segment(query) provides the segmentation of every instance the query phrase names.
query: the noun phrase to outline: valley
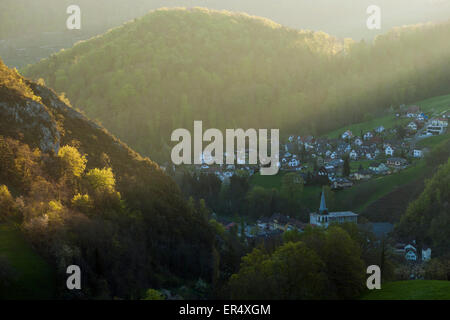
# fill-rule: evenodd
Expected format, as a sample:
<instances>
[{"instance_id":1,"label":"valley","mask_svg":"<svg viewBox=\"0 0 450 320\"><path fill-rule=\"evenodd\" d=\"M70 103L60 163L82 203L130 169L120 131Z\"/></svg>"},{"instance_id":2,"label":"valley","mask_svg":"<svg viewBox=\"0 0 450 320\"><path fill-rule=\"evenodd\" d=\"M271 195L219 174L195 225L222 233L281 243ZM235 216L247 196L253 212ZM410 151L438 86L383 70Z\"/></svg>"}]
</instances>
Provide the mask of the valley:
<instances>
[{"instance_id":1,"label":"valley","mask_svg":"<svg viewBox=\"0 0 450 320\"><path fill-rule=\"evenodd\" d=\"M88 28L77 33L53 28L66 16L55 13L65 2L58 3L52 20L35 24L35 33L16 32L10 18L0 22L1 32L14 40L0 41L0 55L8 60L6 64L0 60L0 297L6 299L119 300L261 300L449 299L446 293L450 272L449 248L450 108L450 22L437 19L432 23L403 26L381 32L370 41L340 38L343 31L329 25L331 32L311 31L246 13L205 8L159 8L146 13L147 4L138 0L125 12L107 15L120 0L104 8L104 2L84 2ZM367 266L379 266L382 291L366 292ZM83 273L80 289L67 287L67 266L77 266ZM43 0L43 7L34 7L37 15L55 0ZM33 26L32 19L19 25L28 30ZM106 14L96 21L91 18L98 11Z\"/></svg>"}]
</instances>

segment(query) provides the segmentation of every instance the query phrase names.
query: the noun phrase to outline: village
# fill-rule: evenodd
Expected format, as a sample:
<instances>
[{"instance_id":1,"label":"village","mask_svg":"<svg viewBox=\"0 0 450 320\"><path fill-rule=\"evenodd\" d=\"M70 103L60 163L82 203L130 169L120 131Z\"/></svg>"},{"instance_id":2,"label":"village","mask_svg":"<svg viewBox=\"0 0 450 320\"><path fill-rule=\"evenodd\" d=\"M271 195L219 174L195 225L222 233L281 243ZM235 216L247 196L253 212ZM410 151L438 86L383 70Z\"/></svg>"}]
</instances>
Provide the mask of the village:
<instances>
[{"instance_id":1,"label":"village","mask_svg":"<svg viewBox=\"0 0 450 320\"><path fill-rule=\"evenodd\" d=\"M331 189L338 190L356 187L359 183L382 176L396 174L424 157L429 150L425 147L420 147L418 141L446 133L450 116L450 110L437 115L426 114L417 106L402 106L401 111L392 115L400 125L390 127L381 125L366 131L354 132L346 130L337 137L289 136L284 143L280 143L280 157L278 165L281 173L295 172L302 176L305 182L314 179L320 179L322 185L329 185ZM236 222L219 217L215 217L228 232L234 232L239 237L247 242L270 241L280 241L285 231L303 232L306 227L328 226L332 222L357 222L358 214L350 211L338 212L328 212L323 191L322 198L317 211L310 214L310 222L306 223L295 218L276 213L269 217L263 217L252 223ZM213 166L204 164L194 166L195 171L217 175L224 183L239 171L251 177L258 173L258 166L244 164ZM431 256L431 248L423 248L421 253L413 242L393 244L394 252L400 257L414 266L416 262L429 260ZM391 223L368 223L369 230L373 232L379 241L387 237L394 227Z\"/></svg>"},{"instance_id":2,"label":"village","mask_svg":"<svg viewBox=\"0 0 450 320\"><path fill-rule=\"evenodd\" d=\"M386 175L393 174L407 167L416 160L423 158L428 151L426 147L417 146L418 142L426 138L446 133L450 116L450 111L446 111L438 116L431 117L420 110L418 106L403 107L403 113L397 113L393 115L406 125L387 128L381 125L366 131L354 132L347 130L335 138L307 136L289 136L284 143L280 143L280 158L278 164L280 172L298 172L306 180L312 177L326 177L333 189L351 188L356 182L370 179L380 175ZM214 174L218 176L220 180L225 181L235 174L239 170L251 176L258 173L259 167L255 165L241 164L208 165L204 163L194 166L194 171ZM344 172L345 161L349 161L350 167L358 169L351 172ZM250 149L246 148L246 158L247 160Z\"/></svg>"}]
</instances>

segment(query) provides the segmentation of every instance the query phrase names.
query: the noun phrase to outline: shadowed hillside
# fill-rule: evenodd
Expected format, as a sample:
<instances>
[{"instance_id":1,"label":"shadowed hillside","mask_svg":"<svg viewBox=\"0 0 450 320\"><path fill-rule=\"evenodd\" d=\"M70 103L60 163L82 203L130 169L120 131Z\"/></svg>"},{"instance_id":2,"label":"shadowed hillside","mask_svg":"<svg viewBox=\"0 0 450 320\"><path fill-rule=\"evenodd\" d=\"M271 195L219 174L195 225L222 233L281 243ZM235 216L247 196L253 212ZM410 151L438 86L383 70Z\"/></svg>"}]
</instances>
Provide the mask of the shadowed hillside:
<instances>
[{"instance_id":1,"label":"shadowed hillside","mask_svg":"<svg viewBox=\"0 0 450 320\"><path fill-rule=\"evenodd\" d=\"M177 279L196 279L200 277L210 280L212 269L212 232L209 228L206 220L184 201L176 184L152 161L139 155L98 125L92 122L69 106L66 99L61 100L53 91L40 84L30 82L0 62L0 223L18 225L37 251L55 266L58 273L58 295L75 298L102 297L138 298L146 288L163 286L170 276L172 286L177 284ZM71 264L80 265L84 275L83 292L77 296L65 291L65 268Z\"/></svg>"}]
</instances>

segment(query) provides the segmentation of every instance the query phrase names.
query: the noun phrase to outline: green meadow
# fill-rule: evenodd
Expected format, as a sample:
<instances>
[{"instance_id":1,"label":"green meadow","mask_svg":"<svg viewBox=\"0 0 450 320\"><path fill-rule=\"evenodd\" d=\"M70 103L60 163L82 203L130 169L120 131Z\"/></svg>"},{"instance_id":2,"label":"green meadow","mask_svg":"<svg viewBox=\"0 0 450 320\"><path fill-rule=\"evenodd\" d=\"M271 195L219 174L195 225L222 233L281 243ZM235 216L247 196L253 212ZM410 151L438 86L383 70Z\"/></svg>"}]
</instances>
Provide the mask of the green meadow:
<instances>
[{"instance_id":1,"label":"green meadow","mask_svg":"<svg viewBox=\"0 0 450 320\"><path fill-rule=\"evenodd\" d=\"M11 224L0 224L0 256L7 261L12 271L13 278L12 282L6 285L0 282L0 299L22 299L26 300L33 299L52 299L55 295L55 274L53 268L41 257L36 253L17 228Z\"/></svg>"},{"instance_id":2,"label":"green meadow","mask_svg":"<svg viewBox=\"0 0 450 320\"><path fill-rule=\"evenodd\" d=\"M373 290L363 295L362 300L450 300L450 281L424 280L412 280L410 281L401 281L382 284L382 288L379 290Z\"/></svg>"}]
</instances>

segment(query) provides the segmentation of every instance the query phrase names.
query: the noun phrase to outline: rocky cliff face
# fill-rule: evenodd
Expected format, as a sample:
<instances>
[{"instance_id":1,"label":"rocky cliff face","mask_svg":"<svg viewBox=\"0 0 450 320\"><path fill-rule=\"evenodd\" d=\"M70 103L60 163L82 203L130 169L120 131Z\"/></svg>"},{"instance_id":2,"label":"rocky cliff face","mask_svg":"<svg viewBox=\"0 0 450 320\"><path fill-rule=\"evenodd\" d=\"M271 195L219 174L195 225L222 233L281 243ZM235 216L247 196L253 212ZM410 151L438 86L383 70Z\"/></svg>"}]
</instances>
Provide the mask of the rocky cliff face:
<instances>
[{"instance_id":1,"label":"rocky cliff face","mask_svg":"<svg viewBox=\"0 0 450 320\"><path fill-rule=\"evenodd\" d=\"M53 152L57 153L59 149L61 136L59 131L57 122L54 116L48 108L42 103L19 95L15 95L6 88L0 88L0 115L1 121L0 134L13 135L23 135L26 140L32 145L39 148L44 152Z\"/></svg>"}]
</instances>

